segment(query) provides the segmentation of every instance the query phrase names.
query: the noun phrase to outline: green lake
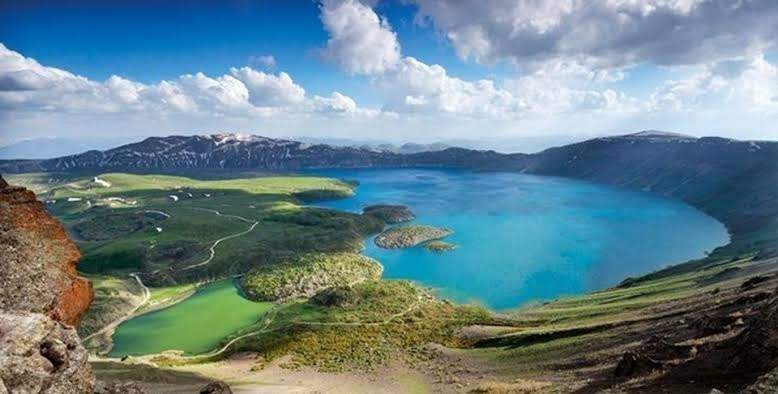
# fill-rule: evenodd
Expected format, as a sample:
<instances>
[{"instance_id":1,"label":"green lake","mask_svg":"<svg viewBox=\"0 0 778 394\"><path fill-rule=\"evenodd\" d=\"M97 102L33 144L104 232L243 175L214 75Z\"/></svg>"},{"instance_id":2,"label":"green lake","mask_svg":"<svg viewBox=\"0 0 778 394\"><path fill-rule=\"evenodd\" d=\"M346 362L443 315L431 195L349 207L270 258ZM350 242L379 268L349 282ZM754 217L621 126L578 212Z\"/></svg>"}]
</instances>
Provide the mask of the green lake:
<instances>
[{"instance_id":1,"label":"green lake","mask_svg":"<svg viewBox=\"0 0 778 394\"><path fill-rule=\"evenodd\" d=\"M256 322L272 307L272 303L263 303L253 302L243 297L232 280L221 280L202 287L193 295L187 299L170 307L133 318L120 325L113 336L114 346L109 355L116 357L127 355L135 355L152 354L167 350L181 350L188 354L198 354L212 350L226 337L240 329Z\"/></svg>"}]
</instances>

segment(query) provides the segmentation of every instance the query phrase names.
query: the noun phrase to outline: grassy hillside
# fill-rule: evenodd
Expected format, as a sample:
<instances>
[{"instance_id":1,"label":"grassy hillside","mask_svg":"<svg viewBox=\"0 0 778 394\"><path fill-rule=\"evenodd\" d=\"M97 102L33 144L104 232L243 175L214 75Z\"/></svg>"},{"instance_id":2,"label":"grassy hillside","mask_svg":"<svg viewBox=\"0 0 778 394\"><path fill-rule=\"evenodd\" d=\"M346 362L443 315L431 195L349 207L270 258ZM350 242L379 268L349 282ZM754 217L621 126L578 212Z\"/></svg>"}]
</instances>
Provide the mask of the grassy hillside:
<instances>
[{"instance_id":1,"label":"grassy hillside","mask_svg":"<svg viewBox=\"0 0 778 394\"><path fill-rule=\"evenodd\" d=\"M247 272L253 267L272 263L299 253L322 251L359 251L363 235L381 230L383 223L375 218L298 205L296 194L317 193L329 196L349 196L352 192L352 185L336 180L314 177L269 177L223 180L197 180L178 176L156 175L100 174L95 182L91 176L65 182L46 190L41 197L49 201L48 209L66 224L85 256L78 268L86 273L125 275L130 272L141 272L148 284L159 286L193 282ZM39 174L25 177L17 176L10 180L29 184L43 181ZM211 247L221 239L217 244L211 260Z\"/></svg>"}]
</instances>

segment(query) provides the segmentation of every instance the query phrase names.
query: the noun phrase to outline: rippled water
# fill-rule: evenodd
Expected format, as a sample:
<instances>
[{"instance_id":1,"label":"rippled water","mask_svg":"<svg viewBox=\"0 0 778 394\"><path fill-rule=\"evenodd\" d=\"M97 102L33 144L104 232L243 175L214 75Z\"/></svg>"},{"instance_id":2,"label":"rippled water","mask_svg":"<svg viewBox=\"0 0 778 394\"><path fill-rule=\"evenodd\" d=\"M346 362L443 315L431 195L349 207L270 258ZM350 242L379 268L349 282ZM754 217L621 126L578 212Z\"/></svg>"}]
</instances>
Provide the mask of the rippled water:
<instances>
[{"instance_id":1,"label":"rippled water","mask_svg":"<svg viewBox=\"0 0 778 394\"><path fill-rule=\"evenodd\" d=\"M359 212L366 205L381 203L405 204L417 215L416 223L436 225L455 230L446 240L459 246L455 251L439 254L417 247L400 250L386 250L376 247L371 238L365 241L365 253L384 264L384 277L410 279L437 289L441 296L461 302L476 301L497 309L512 308L531 300L541 300L593 290L617 284L627 276L645 273L666 265L704 256L704 252L728 242L728 234L721 223L686 204L648 194L560 178L508 173L478 173L456 170L383 169L379 170L325 170L315 174L360 181L356 196L347 199L323 202L316 205Z\"/></svg>"}]
</instances>

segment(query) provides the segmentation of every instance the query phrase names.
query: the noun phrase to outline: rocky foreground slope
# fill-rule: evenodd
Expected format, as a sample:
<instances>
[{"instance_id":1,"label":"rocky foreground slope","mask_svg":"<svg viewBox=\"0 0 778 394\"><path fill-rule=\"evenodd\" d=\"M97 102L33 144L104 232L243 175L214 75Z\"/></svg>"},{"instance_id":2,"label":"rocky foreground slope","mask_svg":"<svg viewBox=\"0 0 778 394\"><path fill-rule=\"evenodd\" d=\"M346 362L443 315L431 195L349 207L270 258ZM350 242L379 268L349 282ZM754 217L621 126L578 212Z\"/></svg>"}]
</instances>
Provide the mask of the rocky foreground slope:
<instances>
[{"instance_id":1,"label":"rocky foreground slope","mask_svg":"<svg viewBox=\"0 0 778 394\"><path fill-rule=\"evenodd\" d=\"M93 295L91 285L87 280L77 275L76 265L81 256L76 246L68 237L63 227L45 211L43 204L36 200L34 193L23 188L11 187L0 177L0 252L0 309L25 312L42 313L57 321L70 325L77 325L91 303Z\"/></svg>"},{"instance_id":2,"label":"rocky foreground slope","mask_svg":"<svg viewBox=\"0 0 778 394\"><path fill-rule=\"evenodd\" d=\"M92 291L90 283L76 274L75 266L80 256L75 244L67 237L61 225L48 214L33 193L22 188L11 187L0 177L0 393L92 393L95 388L95 379L88 362L88 355L73 327L81 319L92 300Z\"/></svg>"}]
</instances>

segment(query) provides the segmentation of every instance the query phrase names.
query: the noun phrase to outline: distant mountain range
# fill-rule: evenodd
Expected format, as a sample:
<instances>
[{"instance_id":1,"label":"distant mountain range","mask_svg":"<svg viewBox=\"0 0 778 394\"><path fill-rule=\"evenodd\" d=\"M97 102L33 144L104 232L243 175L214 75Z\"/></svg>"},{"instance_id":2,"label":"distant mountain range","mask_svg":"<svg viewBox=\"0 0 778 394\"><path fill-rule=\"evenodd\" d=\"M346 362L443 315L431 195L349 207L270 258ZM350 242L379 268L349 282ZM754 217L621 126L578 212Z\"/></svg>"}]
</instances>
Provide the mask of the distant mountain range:
<instances>
[{"instance_id":1,"label":"distant mountain range","mask_svg":"<svg viewBox=\"0 0 778 394\"><path fill-rule=\"evenodd\" d=\"M300 137L298 138L289 138L292 140L306 143L314 145L322 144L327 145L345 147L352 147L403 154L416 153L428 151L440 151L455 145L440 142L427 144L411 143L396 144L386 141L363 140L332 138Z\"/></svg>"},{"instance_id":2,"label":"distant mountain range","mask_svg":"<svg viewBox=\"0 0 778 394\"><path fill-rule=\"evenodd\" d=\"M43 160L0 160L0 173L80 171L167 171L183 169L238 169L272 171L289 171L318 168L353 168L444 167L463 168L481 171L510 171L544 175L561 176L648 191L681 199L714 215L730 227L744 231L757 228L778 216L778 142L744 141L714 137L699 138L654 130L615 137L603 137L545 150L534 154L510 154L450 147L433 150L411 146L393 150L370 147L336 146L262 137L253 135L221 134L206 136L186 136L152 137L142 141L103 151L93 150L78 154Z\"/></svg>"}]
</instances>

